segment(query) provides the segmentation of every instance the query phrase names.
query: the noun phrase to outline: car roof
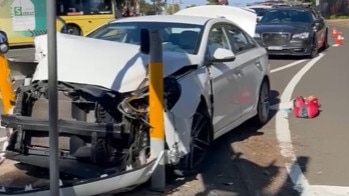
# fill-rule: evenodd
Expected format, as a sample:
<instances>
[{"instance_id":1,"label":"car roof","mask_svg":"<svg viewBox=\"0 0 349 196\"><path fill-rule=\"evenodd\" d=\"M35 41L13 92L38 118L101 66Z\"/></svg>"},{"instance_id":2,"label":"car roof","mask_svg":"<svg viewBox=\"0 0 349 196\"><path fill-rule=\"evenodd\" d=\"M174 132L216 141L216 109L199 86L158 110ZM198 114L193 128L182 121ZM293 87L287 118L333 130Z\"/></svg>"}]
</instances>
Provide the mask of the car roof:
<instances>
[{"instance_id":1,"label":"car roof","mask_svg":"<svg viewBox=\"0 0 349 196\"><path fill-rule=\"evenodd\" d=\"M158 22L177 23L190 24L199 25L203 25L213 18L209 17L196 16L176 15L148 15L150 16L146 16L128 17L122 18L111 21L110 23L127 22Z\"/></svg>"}]
</instances>

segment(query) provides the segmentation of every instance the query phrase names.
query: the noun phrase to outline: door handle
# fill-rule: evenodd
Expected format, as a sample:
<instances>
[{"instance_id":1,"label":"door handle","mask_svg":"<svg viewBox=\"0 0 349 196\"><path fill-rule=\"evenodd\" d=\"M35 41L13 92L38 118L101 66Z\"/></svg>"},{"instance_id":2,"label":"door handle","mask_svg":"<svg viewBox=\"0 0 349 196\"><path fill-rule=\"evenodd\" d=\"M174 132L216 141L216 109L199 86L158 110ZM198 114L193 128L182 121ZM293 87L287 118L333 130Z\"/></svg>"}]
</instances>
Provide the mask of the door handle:
<instances>
[{"instance_id":1,"label":"door handle","mask_svg":"<svg viewBox=\"0 0 349 196\"><path fill-rule=\"evenodd\" d=\"M240 69L239 69L235 71L234 74L236 76L240 78L242 77L242 73Z\"/></svg>"},{"instance_id":2,"label":"door handle","mask_svg":"<svg viewBox=\"0 0 349 196\"><path fill-rule=\"evenodd\" d=\"M258 62L255 62L255 66L260 70L262 70L262 65L260 61L256 61Z\"/></svg>"}]
</instances>

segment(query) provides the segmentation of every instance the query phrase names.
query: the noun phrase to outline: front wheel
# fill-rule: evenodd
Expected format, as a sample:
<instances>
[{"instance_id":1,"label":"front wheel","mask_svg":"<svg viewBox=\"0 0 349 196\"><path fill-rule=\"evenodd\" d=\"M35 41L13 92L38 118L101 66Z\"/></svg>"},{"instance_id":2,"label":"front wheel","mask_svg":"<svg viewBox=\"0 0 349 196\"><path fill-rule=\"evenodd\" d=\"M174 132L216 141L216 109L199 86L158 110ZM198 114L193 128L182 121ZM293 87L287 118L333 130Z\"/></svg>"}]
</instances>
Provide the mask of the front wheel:
<instances>
[{"instance_id":1,"label":"front wheel","mask_svg":"<svg viewBox=\"0 0 349 196\"><path fill-rule=\"evenodd\" d=\"M330 46L328 42L328 30L326 27L325 34L325 38L322 48L322 50L325 50L329 48Z\"/></svg>"},{"instance_id":2,"label":"front wheel","mask_svg":"<svg viewBox=\"0 0 349 196\"><path fill-rule=\"evenodd\" d=\"M206 107L200 105L195 113L193 117L193 121L192 125L190 146L189 149L189 153L182 157L178 163L178 164L174 165L174 173L179 176L189 176L197 174L203 168L207 153L212 142L213 138L213 128L210 117L208 111Z\"/></svg>"},{"instance_id":3,"label":"front wheel","mask_svg":"<svg viewBox=\"0 0 349 196\"><path fill-rule=\"evenodd\" d=\"M314 38L313 42L310 49L311 50L309 56L310 60L311 59L315 58L318 54L318 46L316 38Z\"/></svg>"}]
</instances>

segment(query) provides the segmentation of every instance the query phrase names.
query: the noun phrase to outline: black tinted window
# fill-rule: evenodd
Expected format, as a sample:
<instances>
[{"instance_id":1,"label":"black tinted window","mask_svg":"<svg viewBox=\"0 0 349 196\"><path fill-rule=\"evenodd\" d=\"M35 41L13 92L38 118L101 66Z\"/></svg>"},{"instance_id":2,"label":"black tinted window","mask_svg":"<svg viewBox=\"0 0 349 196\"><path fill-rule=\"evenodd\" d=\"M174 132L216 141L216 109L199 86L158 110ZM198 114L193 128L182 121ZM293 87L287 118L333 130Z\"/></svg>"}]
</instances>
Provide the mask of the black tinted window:
<instances>
[{"instance_id":1,"label":"black tinted window","mask_svg":"<svg viewBox=\"0 0 349 196\"><path fill-rule=\"evenodd\" d=\"M258 16L262 16L269 10L266 8L249 8L254 10L255 10L255 11L257 15Z\"/></svg>"},{"instance_id":2,"label":"black tinted window","mask_svg":"<svg viewBox=\"0 0 349 196\"><path fill-rule=\"evenodd\" d=\"M279 10L271 10L265 13L263 17L260 22L261 23L285 23L289 22L304 23L311 23L313 20L312 15L309 11L305 10L293 10L281 9Z\"/></svg>"}]
</instances>

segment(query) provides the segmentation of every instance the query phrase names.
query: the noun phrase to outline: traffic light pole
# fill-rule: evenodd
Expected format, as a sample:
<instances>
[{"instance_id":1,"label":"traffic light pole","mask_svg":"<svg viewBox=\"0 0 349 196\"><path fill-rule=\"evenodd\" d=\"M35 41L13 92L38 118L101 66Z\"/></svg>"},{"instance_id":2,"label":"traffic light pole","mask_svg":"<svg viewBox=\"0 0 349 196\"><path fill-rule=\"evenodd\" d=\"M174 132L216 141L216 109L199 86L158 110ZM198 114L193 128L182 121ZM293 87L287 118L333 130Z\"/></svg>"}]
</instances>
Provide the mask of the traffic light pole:
<instances>
[{"instance_id":1,"label":"traffic light pole","mask_svg":"<svg viewBox=\"0 0 349 196\"><path fill-rule=\"evenodd\" d=\"M48 83L49 113L49 145L50 143L49 154L50 158L49 163L50 187L50 196L59 196L59 179L58 156L58 112L57 79L57 47L56 24L56 0L49 0L46 5L47 21L47 44L48 52L47 56L48 60Z\"/></svg>"}]
</instances>

